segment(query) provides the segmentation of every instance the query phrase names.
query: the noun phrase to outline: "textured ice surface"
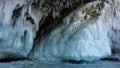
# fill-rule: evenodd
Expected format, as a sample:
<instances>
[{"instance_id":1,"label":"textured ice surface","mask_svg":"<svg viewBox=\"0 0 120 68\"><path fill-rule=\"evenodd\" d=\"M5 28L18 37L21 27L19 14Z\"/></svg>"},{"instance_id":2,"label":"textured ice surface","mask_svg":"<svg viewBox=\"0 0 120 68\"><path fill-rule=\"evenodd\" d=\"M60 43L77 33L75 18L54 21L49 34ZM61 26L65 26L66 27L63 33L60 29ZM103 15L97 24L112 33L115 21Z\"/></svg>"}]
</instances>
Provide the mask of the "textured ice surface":
<instances>
[{"instance_id":1,"label":"textured ice surface","mask_svg":"<svg viewBox=\"0 0 120 68\"><path fill-rule=\"evenodd\" d=\"M85 60L89 61L98 59L106 57L110 55L111 55L111 49L120 49L120 26L119 20L120 16L119 4L120 2L116 1L110 0L108 2L110 3L104 3L104 8L99 12L98 10L98 13L100 13L100 15L95 17L95 18L90 19L89 15L87 18L88 18L87 20L83 20L82 16L83 17L85 16L82 12L86 7L90 8L91 5L96 4L96 2L89 3L89 4L84 6L83 8L76 10L65 18L64 19L60 26L59 26L52 31L49 35L44 38L39 42L36 45L35 51L33 52L32 57L37 58L38 58L41 60L53 61L70 60L77 60L77 61L81 60ZM112 1L114 2L111 2Z\"/></svg>"},{"instance_id":2,"label":"textured ice surface","mask_svg":"<svg viewBox=\"0 0 120 68\"><path fill-rule=\"evenodd\" d=\"M30 6L24 6L27 5L25 1L26 0L2 0L4 1L0 1L0 53L4 54L4 52L14 53L14 54L16 53L20 55L27 56L31 49L33 45L33 39L34 39L36 35L36 31L38 30L38 24L40 20L41 19L43 14L42 15L41 11L37 11L36 9L32 9ZM28 18L32 18L33 20L33 22L27 19ZM27 11L27 7L30 7L28 10ZM18 13L18 17L17 15ZM17 11L18 10L20 11ZM15 12L16 11L18 12Z\"/></svg>"},{"instance_id":3,"label":"textured ice surface","mask_svg":"<svg viewBox=\"0 0 120 68\"><path fill-rule=\"evenodd\" d=\"M107 20L105 19L104 18L104 14L108 11L106 10L107 6L106 4L102 11L101 9L101 15L91 19L90 20L88 16L88 20L81 21L81 19L84 15L83 13L82 15L82 10L87 7L93 5L91 4L95 4L98 2L94 2L87 5L83 8L75 11L65 18L64 19L61 25L56 28L47 36L43 39L36 45L36 49L34 49L33 57L38 58L41 60L55 61L66 60L74 60L78 61L81 60L85 60L89 61L99 59L103 57L105 57L111 55L111 50L108 36L107 35L107 31L106 25L104 20Z\"/></svg>"},{"instance_id":4,"label":"textured ice surface","mask_svg":"<svg viewBox=\"0 0 120 68\"><path fill-rule=\"evenodd\" d=\"M81 8L82 9L79 8L63 19L63 22L48 35L35 44L35 49L33 49L31 56L31 58L36 58L41 60L50 61L72 60L77 60L75 61L84 60L89 60L87 61L95 60L111 55L111 49L120 49L120 23L119 24L120 17L119 0L109 0L110 3L106 4L105 2L104 7L101 11L97 11L97 13L98 15L95 14L95 18L91 18L90 16L85 17L88 19L84 20L85 14L82 13L84 9L92 7L95 7L91 5L94 5L98 3L99 2L93 2L86 5ZM22 55L26 57L30 51L33 45L33 39L34 39L36 35L36 31L38 30L39 26L39 22L44 14L41 11L31 7L31 5L30 5L23 0L1 0L0 3L0 53L4 58L4 55L9 53ZM20 10L20 13L15 11ZM99 14L100 12L100 16Z\"/></svg>"}]
</instances>

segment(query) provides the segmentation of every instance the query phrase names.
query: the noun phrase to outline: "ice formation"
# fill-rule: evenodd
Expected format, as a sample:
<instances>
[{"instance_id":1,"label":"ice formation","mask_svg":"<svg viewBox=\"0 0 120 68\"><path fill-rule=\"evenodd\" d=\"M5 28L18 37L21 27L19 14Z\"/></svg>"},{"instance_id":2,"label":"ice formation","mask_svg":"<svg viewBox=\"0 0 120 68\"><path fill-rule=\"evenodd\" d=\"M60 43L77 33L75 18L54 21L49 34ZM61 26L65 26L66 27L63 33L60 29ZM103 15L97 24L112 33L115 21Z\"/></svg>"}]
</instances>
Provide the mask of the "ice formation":
<instances>
[{"instance_id":1,"label":"ice formation","mask_svg":"<svg viewBox=\"0 0 120 68\"><path fill-rule=\"evenodd\" d=\"M83 13L84 9L89 8L91 8L87 6L92 6L90 5L94 4L93 7L98 2L93 2L88 4L87 5L80 9L76 10L65 18L64 19L60 26L59 26L53 30L50 34L39 42L34 50L35 50L33 55L34 55L35 58L38 58L38 56L40 60L56 61L67 60L77 60L75 61L83 60L92 61L90 60L100 59L101 57L105 57L111 55L111 50L109 40L107 34L107 30L105 20L106 20L104 15L107 11L106 8L108 8L106 4L105 3L105 7L100 11L102 12L96 10L96 14L92 14L95 15L95 18L91 18L88 14L85 21L84 19L86 15ZM96 16L100 14L100 16ZM95 10L90 10L93 11ZM101 6L100 8L102 8Z\"/></svg>"},{"instance_id":2,"label":"ice formation","mask_svg":"<svg viewBox=\"0 0 120 68\"><path fill-rule=\"evenodd\" d=\"M0 54L2 54L4 56L5 53L9 53L13 54L12 53L24 56L27 56L33 45L33 39L35 38L36 32L37 31L39 27L38 28L38 24L43 15L41 11L38 12L37 9L33 9L29 6L26 6L27 4L25 0L2 0L4 1L0 1Z\"/></svg>"},{"instance_id":3,"label":"ice formation","mask_svg":"<svg viewBox=\"0 0 120 68\"><path fill-rule=\"evenodd\" d=\"M31 2L35 0L10 0L2 0L4 1L0 1L0 57L6 55L6 53L15 54L21 55L27 57L29 53L30 54L30 58L36 58L40 60L47 61L53 61L72 60L77 60L75 61L84 60L91 61L106 57L111 55L111 49L120 49L120 27L119 29L120 23L119 24L120 17L119 0L117 1L112 0L98 1L93 2L93 1L83 6L82 8L80 7L73 11L70 15L66 16L58 27L57 27L52 31L44 38L43 38L36 42L34 40L35 36L36 38L36 33L39 29L39 25L40 21L44 15L48 14L44 14L42 9L34 8L30 5L32 4L27 2L31 1ZM53 17L56 16L53 11ZM33 42L35 42L36 43L34 45ZM32 47L35 46L33 50ZM71 8L69 7L65 6L68 8ZM57 1L55 4L56 5ZM62 2L61 5L62 7ZM32 51L31 53L29 52Z\"/></svg>"}]
</instances>

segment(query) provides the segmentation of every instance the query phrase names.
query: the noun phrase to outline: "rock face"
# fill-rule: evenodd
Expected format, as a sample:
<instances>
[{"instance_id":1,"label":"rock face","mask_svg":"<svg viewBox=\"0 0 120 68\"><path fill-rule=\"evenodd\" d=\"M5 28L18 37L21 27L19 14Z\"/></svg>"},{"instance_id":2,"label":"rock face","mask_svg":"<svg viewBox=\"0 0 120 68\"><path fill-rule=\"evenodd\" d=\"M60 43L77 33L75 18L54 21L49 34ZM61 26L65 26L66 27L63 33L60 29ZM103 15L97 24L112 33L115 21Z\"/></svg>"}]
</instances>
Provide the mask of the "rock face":
<instances>
[{"instance_id":1,"label":"rock face","mask_svg":"<svg viewBox=\"0 0 120 68\"><path fill-rule=\"evenodd\" d=\"M79 61L80 60L85 60L89 61L99 59L111 55L111 49L118 50L120 49L120 37L119 33L120 33L119 29L120 12L119 5L119 1L110 0L100 1L80 0L51 0L53 1L47 0L0 0L0 59L5 58L10 56L17 57L36 58L40 60L51 61L73 60Z\"/></svg>"}]
</instances>

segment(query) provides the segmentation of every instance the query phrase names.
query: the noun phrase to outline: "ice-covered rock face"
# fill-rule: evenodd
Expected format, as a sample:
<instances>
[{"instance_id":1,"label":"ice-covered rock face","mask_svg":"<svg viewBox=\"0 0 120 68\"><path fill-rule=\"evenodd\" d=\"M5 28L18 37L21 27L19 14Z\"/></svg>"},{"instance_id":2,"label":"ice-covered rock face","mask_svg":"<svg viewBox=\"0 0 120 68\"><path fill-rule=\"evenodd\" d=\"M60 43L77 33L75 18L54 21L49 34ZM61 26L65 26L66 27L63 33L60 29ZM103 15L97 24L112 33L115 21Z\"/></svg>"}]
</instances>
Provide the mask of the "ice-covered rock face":
<instances>
[{"instance_id":1,"label":"ice-covered rock face","mask_svg":"<svg viewBox=\"0 0 120 68\"><path fill-rule=\"evenodd\" d=\"M89 61L98 59L106 57L111 55L111 49L120 49L120 41L119 22L120 18L119 11L119 4L120 2L118 1L108 0L110 1L102 2L94 2L90 3L84 6L82 7L84 8L79 8L72 13L66 17L64 19L62 23L57 27L47 36L34 45L36 45L33 52L31 55L32 58L37 58L41 60L48 61L54 61L71 60L75 60L77 61L81 60L85 60Z\"/></svg>"},{"instance_id":2,"label":"ice-covered rock face","mask_svg":"<svg viewBox=\"0 0 120 68\"><path fill-rule=\"evenodd\" d=\"M52 12L53 12L53 11L55 7L55 12L57 9L57 8L69 8L70 6L70 3L73 4L74 2L74 1L70 0L70 1L65 0L60 3L59 4L59 0L54 1L45 0L0 0L0 53L4 58L4 56L9 54L11 55L15 54L14 55L18 54L16 55L21 55L25 57L28 56L29 53L33 46L34 38L36 37L36 33L39 29L40 20L43 18L44 18L44 13L46 17L47 13ZM75 2L75 3L79 3L81 1L79 0L75 0ZM53 1L56 5L50 5L51 4L52 4ZM73 5L71 5L72 7L76 7ZM50 8L52 8L53 9L49 11ZM52 14L53 17L56 14ZM84 0L88 2L90 1ZM64 2L65 7L63 5ZM57 5L57 7L56 9L56 6L54 6ZM2 58L1 55L0 58ZM50 3L49 5L49 1ZM67 2L67 6L66 4Z\"/></svg>"},{"instance_id":3,"label":"ice-covered rock face","mask_svg":"<svg viewBox=\"0 0 120 68\"><path fill-rule=\"evenodd\" d=\"M81 8L78 8L67 16L63 14L64 16L60 15L63 17L66 16L60 24L52 31L44 37L37 38L37 41L33 39L40 35L39 34L40 29L39 26L41 25L43 30L44 28L41 24L45 24L46 28L48 25L46 24L52 19L48 19L49 17L53 17L53 21L57 14L59 18L59 13L63 13L62 12L65 8L69 9L71 5L72 6L78 2L83 2L83 0L68 0L70 1L64 0L60 0L66 2L59 2L59 0L56 0L54 4L52 6L52 1L46 0L42 2L42 0L4 0L0 1L0 2L0 59L6 57L4 56L15 55L22 56L26 57L30 55L30 58L36 58L40 60L49 61L75 60L77 61L82 60L86 60L88 61L95 60L106 57L110 55L111 55L111 49L120 49L120 32L119 23L120 17L119 0L118 1L112 0L98 1L92 2L87 4ZM47 20L47 23L46 22L41 22L41 19L45 19L43 21ZM87 0L84 0L86 3L91 1ZM45 1L45 5L41 7L41 3L43 5L44 3ZM62 4L66 5L65 6L64 8ZM35 33L38 31L38 34ZM59 10L58 12L55 10ZM62 10L59 9L63 8L62 9ZM63 4L66 3L68 4ZM47 19L45 18L48 17Z\"/></svg>"},{"instance_id":4,"label":"ice-covered rock face","mask_svg":"<svg viewBox=\"0 0 120 68\"><path fill-rule=\"evenodd\" d=\"M10 53L10 54L12 53L24 56L27 56L31 49L33 45L33 39L34 39L36 35L36 31L37 31L39 27L38 28L38 24L43 15L41 11L37 11L36 9L30 8L32 7L28 5L25 0L1 0L0 3L0 54Z\"/></svg>"},{"instance_id":5,"label":"ice-covered rock face","mask_svg":"<svg viewBox=\"0 0 120 68\"><path fill-rule=\"evenodd\" d=\"M108 8L108 6L105 2L105 4L102 2L93 2L86 5L82 8L81 9L79 8L72 13L66 17L64 19L62 23L56 28L47 36L40 41L40 42L36 44L36 48L34 50L33 54L31 56L35 58L37 58L41 60L53 61L70 60L74 60L78 61L81 60L85 60L89 61L98 59L111 55L111 50L108 36L107 35L107 34L109 27L105 24L110 22L105 22L106 18L105 19L105 15L107 12L106 8ZM103 7L104 5L104 9Z\"/></svg>"},{"instance_id":6,"label":"ice-covered rock face","mask_svg":"<svg viewBox=\"0 0 120 68\"><path fill-rule=\"evenodd\" d=\"M25 57L28 56L29 53L33 46L34 38L36 37L36 33L39 29L39 25L41 22L40 23L41 18L44 18L44 13L46 17L47 13L52 14L48 12L50 11L45 9L47 9L50 8L48 9L52 8L51 12L50 10L51 13L54 9L55 7L55 11L56 11L58 7L60 9L61 8L69 8L70 6L75 7L74 5L69 5L71 4L69 3L74 4L74 1L70 0L71 1L63 0L65 1L60 3L59 4L59 0L56 0L55 2L55 5L49 5L47 4L50 4L47 2L51 2L49 3L51 4L52 4L53 1L43 0L0 0L0 56L1 54L0 59L3 58L1 57L5 58L5 56L10 55L21 55ZM81 1L79 0L75 0L75 3L79 3ZM51 15L53 16L56 14L54 13ZM65 7L62 4L64 3ZM90 1L84 0L88 2ZM56 4L57 6L57 8L55 6ZM66 4L67 2L67 6ZM42 7L41 5L42 3Z\"/></svg>"},{"instance_id":7,"label":"ice-covered rock face","mask_svg":"<svg viewBox=\"0 0 120 68\"><path fill-rule=\"evenodd\" d=\"M110 19L105 22L110 22L106 25L108 25L110 29L109 28L108 35L109 39L110 37L110 41L111 45L110 43L112 49L115 50L120 50L120 0L115 1L113 0L109 0L110 3L108 4L112 7L107 8L107 13L105 14L106 18L108 18ZM111 9L112 9L112 10L111 11Z\"/></svg>"}]
</instances>

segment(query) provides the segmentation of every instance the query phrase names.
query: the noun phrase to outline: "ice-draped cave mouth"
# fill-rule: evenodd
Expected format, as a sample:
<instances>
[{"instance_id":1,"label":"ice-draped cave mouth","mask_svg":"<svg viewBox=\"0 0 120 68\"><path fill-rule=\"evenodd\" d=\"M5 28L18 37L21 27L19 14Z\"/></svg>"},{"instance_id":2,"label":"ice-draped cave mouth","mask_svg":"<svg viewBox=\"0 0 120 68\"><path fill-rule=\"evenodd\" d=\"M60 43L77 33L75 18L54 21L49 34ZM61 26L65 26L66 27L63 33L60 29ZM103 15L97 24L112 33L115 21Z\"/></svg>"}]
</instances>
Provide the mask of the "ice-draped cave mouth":
<instances>
[{"instance_id":1,"label":"ice-draped cave mouth","mask_svg":"<svg viewBox=\"0 0 120 68\"><path fill-rule=\"evenodd\" d=\"M11 62L24 61L24 60L41 62L56 63L56 62L77 64L86 63L90 63L102 61L104 62L109 61L109 62L113 61L118 62L120 61L120 12L120 1L118 0L0 0L0 63Z\"/></svg>"}]
</instances>

